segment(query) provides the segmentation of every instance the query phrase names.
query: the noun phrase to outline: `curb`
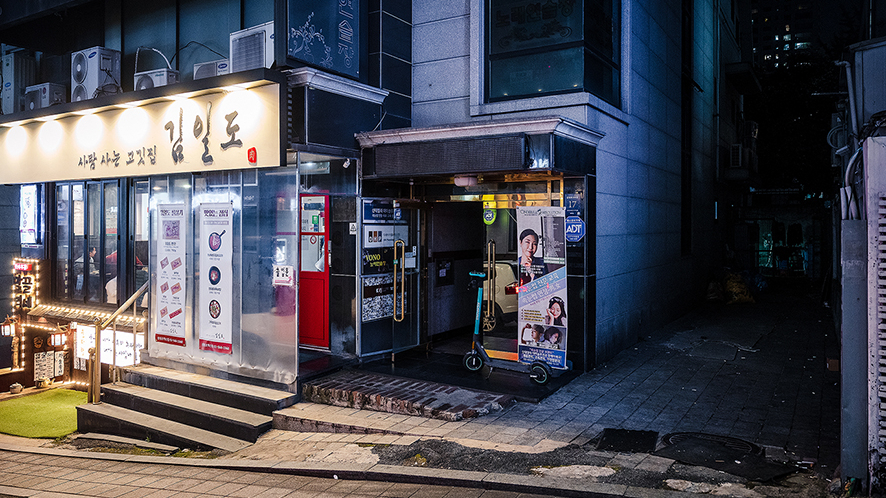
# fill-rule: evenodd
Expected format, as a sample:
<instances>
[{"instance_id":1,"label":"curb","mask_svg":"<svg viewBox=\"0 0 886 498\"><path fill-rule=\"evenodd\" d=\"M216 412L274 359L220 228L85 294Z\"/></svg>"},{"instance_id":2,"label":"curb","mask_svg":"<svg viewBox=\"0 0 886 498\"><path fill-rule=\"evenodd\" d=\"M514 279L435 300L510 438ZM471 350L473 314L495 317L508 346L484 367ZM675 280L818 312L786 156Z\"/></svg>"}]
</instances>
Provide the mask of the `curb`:
<instances>
[{"instance_id":1,"label":"curb","mask_svg":"<svg viewBox=\"0 0 886 498\"><path fill-rule=\"evenodd\" d=\"M331 479L359 480L478 488L531 494L570 497L604 498L615 497L644 498L673 498L698 496L691 493L607 483L587 482L577 479L555 479L549 477L416 467L409 467L381 464L331 464L320 462L202 460L158 456L126 455L107 453L84 453L71 450L20 446L0 443L0 450L13 452L121 462L215 468L251 472L260 472Z\"/></svg>"}]
</instances>

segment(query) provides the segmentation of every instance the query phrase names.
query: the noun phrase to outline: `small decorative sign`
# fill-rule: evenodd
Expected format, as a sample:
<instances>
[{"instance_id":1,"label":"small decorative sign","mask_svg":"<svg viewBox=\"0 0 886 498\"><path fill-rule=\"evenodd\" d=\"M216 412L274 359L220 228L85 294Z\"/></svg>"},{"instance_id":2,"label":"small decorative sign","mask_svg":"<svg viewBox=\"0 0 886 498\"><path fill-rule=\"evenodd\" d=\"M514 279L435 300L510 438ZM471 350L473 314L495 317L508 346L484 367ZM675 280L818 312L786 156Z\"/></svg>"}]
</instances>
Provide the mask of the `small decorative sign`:
<instances>
[{"instance_id":1,"label":"small decorative sign","mask_svg":"<svg viewBox=\"0 0 886 498\"><path fill-rule=\"evenodd\" d=\"M289 266L273 265L273 286L285 286L292 287L294 284L294 266Z\"/></svg>"},{"instance_id":2,"label":"small decorative sign","mask_svg":"<svg viewBox=\"0 0 886 498\"><path fill-rule=\"evenodd\" d=\"M483 220L486 225L491 225L495 222L497 214L496 210L486 208L483 213Z\"/></svg>"}]
</instances>

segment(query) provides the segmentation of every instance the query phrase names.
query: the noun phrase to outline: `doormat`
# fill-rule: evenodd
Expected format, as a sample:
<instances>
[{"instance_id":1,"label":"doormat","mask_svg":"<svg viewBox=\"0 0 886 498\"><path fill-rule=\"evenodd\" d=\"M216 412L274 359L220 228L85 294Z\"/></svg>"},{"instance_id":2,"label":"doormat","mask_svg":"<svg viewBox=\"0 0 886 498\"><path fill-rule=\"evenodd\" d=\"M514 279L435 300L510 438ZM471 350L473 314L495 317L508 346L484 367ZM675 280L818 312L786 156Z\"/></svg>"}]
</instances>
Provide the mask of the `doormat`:
<instances>
[{"instance_id":1,"label":"doormat","mask_svg":"<svg viewBox=\"0 0 886 498\"><path fill-rule=\"evenodd\" d=\"M748 443L746 447L740 447L732 442L714 439L703 434L699 434L692 436L685 436L655 452L654 455L675 460L685 464L707 467L751 480L765 482L796 471L794 467L773 462L767 461L763 455L754 451L755 445ZM662 439L667 441L671 438L666 437Z\"/></svg>"},{"instance_id":2,"label":"doormat","mask_svg":"<svg viewBox=\"0 0 886 498\"><path fill-rule=\"evenodd\" d=\"M641 452L650 453L654 451L658 438L658 432L654 431L644 431L608 428L603 430L601 438L595 448L600 451L607 451L629 453Z\"/></svg>"}]
</instances>

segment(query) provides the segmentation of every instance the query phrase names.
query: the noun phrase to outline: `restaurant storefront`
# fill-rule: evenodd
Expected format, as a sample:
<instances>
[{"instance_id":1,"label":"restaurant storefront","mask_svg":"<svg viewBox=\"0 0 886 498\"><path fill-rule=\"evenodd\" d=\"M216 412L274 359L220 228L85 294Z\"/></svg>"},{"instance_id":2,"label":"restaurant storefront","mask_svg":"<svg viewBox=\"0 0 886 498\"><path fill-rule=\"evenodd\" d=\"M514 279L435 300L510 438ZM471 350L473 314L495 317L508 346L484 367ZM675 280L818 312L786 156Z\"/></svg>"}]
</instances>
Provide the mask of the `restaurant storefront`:
<instances>
[{"instance_id":1,"label":"restaurant storefront","mask_svg":"<svg viewBox=\"0 0 886 498\"><path fill-rule=\"evenodd\" d=\"M95 319L105 319L148 281L148 291L102 335L102 362L124 366L139 362L261 383L295 391L302 329L303 361L334 353L347 359L355 356L354 326L330 334L329 309L330 284L339 285L330 273L341 205L355 206L358 167L356 150L341 147L326 133L333 118L315 119L319 108L365 106L364 120L377 119L384 93L306 68L285 73L255 70L130 94L117 95L14 115L0 125L2 182L22 185L21 256L15 262L20 293L0 344L4 384L34 385L37 379L85 382L87 352L95 337ZM298 282L308 288L299 303ZM354 134L343 127L344 145Z\"/></svg>"}]
</instances>

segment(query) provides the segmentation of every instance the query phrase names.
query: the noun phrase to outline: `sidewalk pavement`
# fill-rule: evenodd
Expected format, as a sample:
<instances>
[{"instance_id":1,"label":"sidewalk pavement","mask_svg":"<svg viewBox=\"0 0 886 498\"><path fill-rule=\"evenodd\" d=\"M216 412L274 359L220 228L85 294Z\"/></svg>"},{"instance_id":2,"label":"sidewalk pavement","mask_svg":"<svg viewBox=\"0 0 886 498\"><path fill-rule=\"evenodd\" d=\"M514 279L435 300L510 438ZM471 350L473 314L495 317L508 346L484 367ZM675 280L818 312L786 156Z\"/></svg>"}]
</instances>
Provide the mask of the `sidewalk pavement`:
<instances>
[{"instance_id":1,"label":"sidewalk pavement","mask_svg":"<svg viewBox=\"0 0 886 498\"><path fill-rule=\"evenodd\" d=\"M301 402L282 411L312 431L271 430L250 447L218 459L197 461L166 457L100 456L131 461L263 471L302 475L463 486L560 496L609 496L664 497L711 495L747 497L785 496L808 497L823 496L839 462L839 372L828 370L827 358L839 358L838 344L829 312L818 303L813 288L795 284L775 285L754 304L728 305L712 302L650 334L609 361L579 377L538 404L521 403L481 417L453 422ZM646 452L602 452L595 448L605 428L658 432L659 436L679 431L734 437L764 447L768 459L797 465L798 473L774 482L760 483L703 467L684 464ZM23 452L58 452L66 449L29 448L2 438L0 449ZM93 453L71 451L84 457Z\"/></svg>"}]
</instances>

